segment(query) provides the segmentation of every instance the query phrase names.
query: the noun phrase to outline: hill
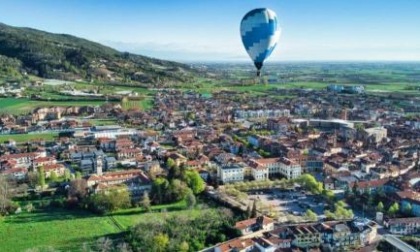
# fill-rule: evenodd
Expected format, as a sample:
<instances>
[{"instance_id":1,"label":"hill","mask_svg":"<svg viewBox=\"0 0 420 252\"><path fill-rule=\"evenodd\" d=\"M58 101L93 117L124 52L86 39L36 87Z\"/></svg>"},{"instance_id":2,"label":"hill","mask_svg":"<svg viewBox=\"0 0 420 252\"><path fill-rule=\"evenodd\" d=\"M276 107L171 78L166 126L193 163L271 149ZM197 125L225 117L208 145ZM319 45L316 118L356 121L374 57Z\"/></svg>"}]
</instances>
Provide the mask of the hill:
<instances>
[{"instance_id":1,"label":"hill","mask_svg":"<svg viewBox=\"0 0 420 252\"><path fill-rule=\"evenodd\" d=\"M146 57L125 52L120 52L114 49L88 40L65 34L55 34L34 29L28 28L13 27L0 23L0 76L17 77L28 74L44 78L71 80L81 79L87 81L93 80L106 82L131 83L174 83L190 81L195 76L196 72L188 66L183 64Z\"/></svg>"}]
</instances>

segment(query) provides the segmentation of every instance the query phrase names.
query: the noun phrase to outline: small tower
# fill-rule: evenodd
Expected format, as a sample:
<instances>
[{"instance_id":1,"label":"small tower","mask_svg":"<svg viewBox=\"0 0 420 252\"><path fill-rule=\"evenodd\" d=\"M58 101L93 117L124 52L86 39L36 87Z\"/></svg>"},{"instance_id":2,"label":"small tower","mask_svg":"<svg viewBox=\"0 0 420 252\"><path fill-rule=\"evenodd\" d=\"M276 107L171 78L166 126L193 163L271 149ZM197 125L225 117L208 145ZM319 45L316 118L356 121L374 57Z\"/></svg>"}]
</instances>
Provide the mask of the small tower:
<instances>
[{"instance_id":1,"label":"small tower","mask_svg":"<svg viewBox=\"0 0 420 252\"><path fill-rule=\"evenodd\" d=\"M95 171L96 174L100 176L103 174L103 156L101 155L97 155L94 163Z\"/></svg>"}]
</instances>

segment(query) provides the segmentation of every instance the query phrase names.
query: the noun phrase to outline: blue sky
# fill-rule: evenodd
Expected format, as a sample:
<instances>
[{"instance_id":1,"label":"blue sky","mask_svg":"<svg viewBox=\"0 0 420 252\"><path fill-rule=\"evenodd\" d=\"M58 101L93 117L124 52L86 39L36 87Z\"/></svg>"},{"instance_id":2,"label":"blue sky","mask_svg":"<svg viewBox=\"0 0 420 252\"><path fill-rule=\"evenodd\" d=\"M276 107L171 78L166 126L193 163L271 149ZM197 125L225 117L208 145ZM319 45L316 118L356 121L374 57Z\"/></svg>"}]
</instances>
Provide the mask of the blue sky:
<instances>
[{"instance_id":1,"label":"blue sky","mask_svg":"<svg viewBox=\"0 0 420 252\"><path fill-rule=\"evenodd\" d=\"M249 10L259 7L268 7L277 13L282 30L282 34L279 45L270 57L269 61L356 60L370 61L383 60L420 60L420 1L416 0L152 0L127 0L123 1L99 0L6 0L1 2L0 13L0 21L10 25L31 27L57 33L67 33L102 43L123 51L128 51L159 58L183 61L218 61L247 60L248 57L242 45L239 32L239 25L242 18Z\"/></svg>"}]
</instances>

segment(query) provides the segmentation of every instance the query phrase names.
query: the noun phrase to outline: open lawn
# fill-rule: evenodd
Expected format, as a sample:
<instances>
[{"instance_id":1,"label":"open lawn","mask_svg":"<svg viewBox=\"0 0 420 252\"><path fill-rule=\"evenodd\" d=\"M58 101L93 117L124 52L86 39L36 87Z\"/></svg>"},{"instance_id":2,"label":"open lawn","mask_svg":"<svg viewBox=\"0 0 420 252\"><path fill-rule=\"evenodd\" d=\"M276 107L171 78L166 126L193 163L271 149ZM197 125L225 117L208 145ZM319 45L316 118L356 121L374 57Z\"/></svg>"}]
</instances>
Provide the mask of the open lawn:
<instances>
[{"instance_id":1,"label":"open lawn","mask_svg":"<svg viewBox=\"0 0 420 252\"><path fill-rule=\"evenodd\" d=\"M80 249L84 242L91 242L102 236L116 234L120 231L111 220L109 217L96 216L84 211L70 211L59 209L45 212L23 213L6 217L1 221L0 228L0 251L24 251L30 248L37 248L41 251L50 246L60 250L73 251Z\"/></svg>"},{"instance_id":2,"label":"open lawn","mask_svg":"<svg viewBox=\"0 0 420 252\"><path fill-rule=\"evenodd\" d=\"M41 133L37 134L16 134L0 135L0 143L2 143L6 141L11 139L19 143L25 142L33 140L41 140L49 141L54 140L54 138L58 137L58 133Z\"/></svg>"},{"instance_id":3,"label":"open lawn","mask_svg":"<svg viewBox=\"0 0 420 252\"><path fill-rule=\"evenodd\" d=\"M76 251L80 249L85 242L90 243L103 236L117 236L128 228L143 220L153 218L160 218L166 215L176 214L177 216L184 215L190 216L196 214L201 211L212 211L212 209L204 210L195 209L191 210L186 209L186 205L185 201L175 203L166 205L153 206L151 213L145 213L142 208L134 208L118 211L109 215L99 216L86 211L74 210L68 210L56 208L51 210L46 210L30 213L22 213L5 217L0 220L0 251L6 251L10 252L19 251L24 251L30 248L46 249L50 246L61 251Z\"/></svg>"}]
</instances>

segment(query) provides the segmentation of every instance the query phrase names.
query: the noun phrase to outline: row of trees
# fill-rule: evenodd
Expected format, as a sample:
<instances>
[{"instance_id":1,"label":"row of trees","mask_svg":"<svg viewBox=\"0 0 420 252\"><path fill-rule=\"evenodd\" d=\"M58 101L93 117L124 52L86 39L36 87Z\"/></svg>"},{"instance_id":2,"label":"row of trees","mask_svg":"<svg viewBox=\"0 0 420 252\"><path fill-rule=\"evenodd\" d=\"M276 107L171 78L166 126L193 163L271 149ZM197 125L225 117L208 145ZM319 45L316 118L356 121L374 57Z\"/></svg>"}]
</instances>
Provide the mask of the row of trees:
<instances>
[{"instance_id":1,"label":"row of trees","mask_svg":"<svg viewBox=\"0 0 420 252\"><path fill-rule=\"evenodd\" d=\"M282 179L280 180L266 180L256 181L240 182L232 184L225 185L226 190L227 189L234 188L240 191L258 190L261 189L270 189L274 187L279 188L285 189L288 188L293 187L294 183L294 181L292 180Z\"/></svg>"}]
</instances>

